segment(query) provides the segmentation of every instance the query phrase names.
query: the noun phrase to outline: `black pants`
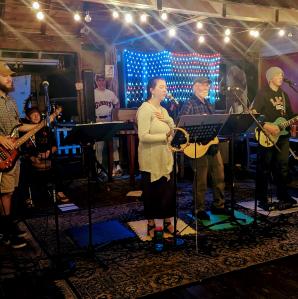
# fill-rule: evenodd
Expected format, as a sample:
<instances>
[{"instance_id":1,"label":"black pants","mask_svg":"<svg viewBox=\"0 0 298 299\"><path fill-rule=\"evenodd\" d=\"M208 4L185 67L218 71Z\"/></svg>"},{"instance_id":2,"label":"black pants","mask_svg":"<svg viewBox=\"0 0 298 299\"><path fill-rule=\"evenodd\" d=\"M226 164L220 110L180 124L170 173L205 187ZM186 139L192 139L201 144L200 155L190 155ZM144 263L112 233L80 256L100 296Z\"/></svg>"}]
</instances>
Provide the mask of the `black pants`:
<instances>
[{"instance_id":1,"label":"black pants","mask_svg":"<svg viewBox=\"0 0 298 299\"><path fill-rule=\"evenodd\" d=\"M289 138L282 136L278 139L277 145L280 149L280 153L274 146L269 148L263 147L259 145L258 149L257 158L256 190L256 194L257 200L262 201L267 201L268 185L271 174L273 174L273 178L277 188L277 196L278 200L286 200L290 197L287 190L288 172L289 144Z\"/></svg>"},{"instance_id":2,"label":"black pants","mask_svg":"<svg viewBox=\"0 0 298 299\"><path fill-rule=\"evenodd\" d=\"M150 180L151 175L147 172L141 172L142 194L142 198L144 202L144 213L146 219L163 219L173 217L175 214L175 204L174 183L172 175L170 180L168 182L166 177L163 177L156 181L152 182Z\"/></svg>"}]
</instances>

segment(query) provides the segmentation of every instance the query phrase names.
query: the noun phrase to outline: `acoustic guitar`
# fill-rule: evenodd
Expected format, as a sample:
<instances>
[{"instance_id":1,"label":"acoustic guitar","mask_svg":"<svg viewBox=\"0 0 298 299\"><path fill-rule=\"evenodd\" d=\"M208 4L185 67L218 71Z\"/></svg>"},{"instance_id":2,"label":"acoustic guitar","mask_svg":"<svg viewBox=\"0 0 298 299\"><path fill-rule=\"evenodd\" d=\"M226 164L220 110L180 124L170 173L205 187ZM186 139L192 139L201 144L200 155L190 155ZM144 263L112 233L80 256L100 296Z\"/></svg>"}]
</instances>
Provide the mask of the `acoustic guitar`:
<instances>
[{"instance_id":1,"label":"acoustic guitar","mask_svg":"<svg viewBox=\"0 0 298 299\"><path fill-rule=\"evenodd\" d=\"M200 158L205 155L211 145L220 143L218 137L216 137L210 141L206 144L198 143L191 143L183 150L184 154L190 158L194 159L195 158Z\"/></svg>"},{"instance_id":2,"label":"acoustic guitar","mask_svg":"<svg viewBox=\"0 0 298 299\"><path fill-rule=\"evenodd\" d=\"M280 131L277 135L267 134L261 131L260 132L258 128L255 129L255 137L258 142L259 140L259 144L264 147L272 147L278 141L279 137L283 135L287 135L289 132L285 129L289 126L296 122L298 120L298 116L295 116L295 117L289 120L287 120L283 117L279 117L272 123L270 124L274 124L279 127Z\"/></svg>"},{"instance_id":3,"label":"acoustic guitar","mask_svg":"<svg viewBox=\"0 0 298 299\"><path fill-rule=\"evenodd\" d=\"M33 129L29 131L21 137L17 139L15 139L15 149L11 150L7 149L1 145L0 146L0 172L6 172L12 169L14 166L20 154L19 147L35 134L41 129L47 125L46 121L43 121L38 124ZM55 117L59 115L62 110L60 107L55 110L55 112L50 115L50 121L52 122L55 118ZM9 135L13 138L14 138L16 129L21 125L17 125L12 131L13 132Z\"/></svg>"}]
</instances>

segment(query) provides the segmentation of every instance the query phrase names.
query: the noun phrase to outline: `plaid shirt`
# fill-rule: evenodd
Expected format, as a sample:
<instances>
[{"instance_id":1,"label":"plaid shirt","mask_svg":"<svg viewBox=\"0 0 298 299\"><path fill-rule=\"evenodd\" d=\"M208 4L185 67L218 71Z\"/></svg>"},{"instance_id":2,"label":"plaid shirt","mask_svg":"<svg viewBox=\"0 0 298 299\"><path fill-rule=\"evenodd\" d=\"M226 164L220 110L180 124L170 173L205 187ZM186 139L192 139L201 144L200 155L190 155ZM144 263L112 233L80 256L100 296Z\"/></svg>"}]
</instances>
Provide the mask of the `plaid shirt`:
<instances>
[{"instance_id":1,"label":"plaid shirt","mask_svg":"<svg viewBox=\"0 0 298 299\"><path fill-rule=\"evenodd\" d=\"M199 99L197 96L193 95L189 100L184 103L179 113L179 116L185 115L202 114L213 114L213 108L207 99L205 99L204 103L200 100Z\"/></svg>"},{"instance_id":2,"label":"plaid shirt","mask_svg":"<svg viewBox=\"0 0 298 299\"><path fill-rule=\"evenodd\" d=\"M6 136L10 134L15 127L15 126L19 124L19 117L17 107L15 100L14 100L8 96L0 96L0 135L2 135Z\"/></svg>"}]
</instances>

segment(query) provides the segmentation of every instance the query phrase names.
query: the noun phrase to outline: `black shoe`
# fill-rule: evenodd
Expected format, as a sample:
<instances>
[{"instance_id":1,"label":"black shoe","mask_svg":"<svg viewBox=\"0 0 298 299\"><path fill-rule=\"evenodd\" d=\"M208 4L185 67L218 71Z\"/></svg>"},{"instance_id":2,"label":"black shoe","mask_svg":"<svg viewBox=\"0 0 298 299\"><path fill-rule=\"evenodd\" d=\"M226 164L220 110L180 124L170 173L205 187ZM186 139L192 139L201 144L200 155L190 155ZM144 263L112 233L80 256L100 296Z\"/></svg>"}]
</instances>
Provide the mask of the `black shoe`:
<instances>
[{"instance_id":1,"label":"black shoe","mask_svg":"<svg viewBox=\"0 0 298 299\"><path fill-rule=\"evenodd\" d=\"M15 236L13 236L10 240L10 244L12 248L17 249L23 248L23 247L27 246L27 243L25 239Z\"/></svg>"},{"instance_id":2,"label":"black shoe","mask_svg":"<svg viewBox=\"0 0 298 299\"><path fill-rule=\"evenodd\" d=\"M199 218L201 220L210 220L210 216L206 213L208 212L202 211L198 211L196 214L197 218Z\"/></svg>"},{"instance_id":3,"label":"black shoe","mask_svg":"<svg viewBox=\"0 0 298 299\"><path fill-rule=\"evenodd\" d=\"M212 206L211 209L212 214L217 215L229 215L229 211L225 208L224 207L222 208L218 208L214 206Z\"/></svg>"},{"instance_id":4,"label":"black shoe","mask_svg":"<svg viewBox=\"0 0 298 299\"><path fill-rule=\"evenodd\" d=\"M0 243L4 244L5 245L10 245L11 242L9 236L6 234L4 234L0 233Z\"/></svg>"},{"instance_id":5,"label":"black shoe","mask_svg":"<svg viewBox=\"0 0 298 299\"><path fill-rule=\"evenodd\" d=\"M258 203L258 207L266 211L272 211L277 209L276 203L274 203L263 201L259 201Z\"/></svg>"},{"instance_id":6,"label":"black shoe","mask_svg":"<svg viewBox=\"0 0 298 299\"><path fill-rule=\"evenodd\" d=\"M22 238L27 236L27 232L23 230L22 230L18 227L17 223L13 223L13 225L11 233L12 235L17 237Z\"/></svg>"},{"instance_id":7,"label":"black shoe","mask_svg":"<svg viewBox=\"0 0 298 299\"><path fill-rule=\"evenodd\" d=\"M285 199L280 199L280 203L281 202L294 206L292 205L297 205L297 201L293 198L290 196L289 196Z\"/></svg>"}]
</instances>

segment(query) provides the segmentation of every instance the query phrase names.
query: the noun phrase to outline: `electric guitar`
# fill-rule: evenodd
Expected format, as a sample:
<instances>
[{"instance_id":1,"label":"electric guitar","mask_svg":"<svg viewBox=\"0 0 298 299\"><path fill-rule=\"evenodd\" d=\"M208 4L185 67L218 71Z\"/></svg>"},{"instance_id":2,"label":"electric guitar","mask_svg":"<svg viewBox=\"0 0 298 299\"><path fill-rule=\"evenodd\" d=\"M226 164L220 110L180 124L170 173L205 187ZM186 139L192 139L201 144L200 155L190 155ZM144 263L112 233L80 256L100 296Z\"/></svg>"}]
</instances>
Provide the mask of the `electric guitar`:
<instances>
[{"instance_id":1,"label":"electric guitar","mask_svg":"<svg viewBox=\"0 0 298 299\"><path fill-rule=\"evenodd\" d=\"M295 116L295 117L287 121L286 119L282 117L278 117L272 124L274 124L278 126L280 130L280 131L277 135L267 134L267 135L263 132L258 130L258 128L255 129L255 136L256 140L258 140L260 145L264 147L272 147L278 141L279 137L283 135L287 135L289 133L285 129L289 126L294 123L298 120L298 116Z\"/></svg>"},{"instance_id":2,"label":"electric guitar","mask_svg":"<svg viewBox=\"0 0 298 299\"><path fill-rule=\"evenodd\" d=\"M220 143L218 137L216 137L210 141L206 144L205 145L201 143L191 143L183 150L184 154L190 158L200 158L205 155L211 145Z\"/></svg>"},{"instance_id":3,"label":"electric guitar","mask_svg":"<svg viewBox=\"0 0 298 299\"><path fill-rule=\"evenodd\" d=\"M21 137L17 139L15 139L15 148L12 150L6 148L2 145L0 145L0 172L6 172L12 169L14 166L20 154L19 150L18 148L41 129L45 126L46 126L46 122L44 119L43 121L36 125L33 129L29 131ZM54 113L53 112L50 116L50 121L52 122L55 118L55 117L59 115L62 110L61 108L57 108ZM9 135L13 138L15 138L11 136L15 136L15 133L16 129L21 125L17 125L12 131L13 132Z\"/></svg>"}]
</instances>

